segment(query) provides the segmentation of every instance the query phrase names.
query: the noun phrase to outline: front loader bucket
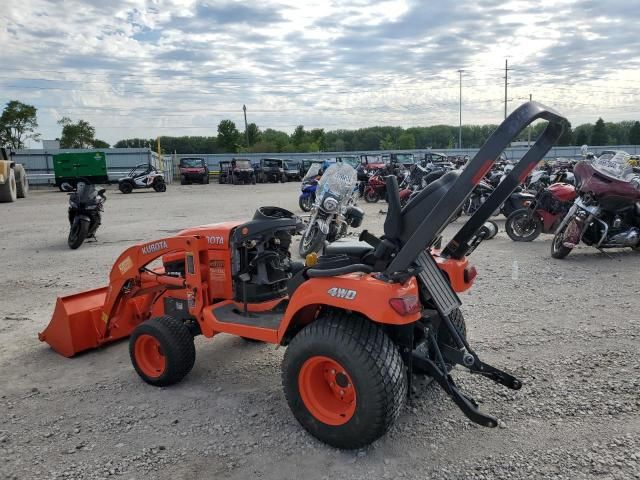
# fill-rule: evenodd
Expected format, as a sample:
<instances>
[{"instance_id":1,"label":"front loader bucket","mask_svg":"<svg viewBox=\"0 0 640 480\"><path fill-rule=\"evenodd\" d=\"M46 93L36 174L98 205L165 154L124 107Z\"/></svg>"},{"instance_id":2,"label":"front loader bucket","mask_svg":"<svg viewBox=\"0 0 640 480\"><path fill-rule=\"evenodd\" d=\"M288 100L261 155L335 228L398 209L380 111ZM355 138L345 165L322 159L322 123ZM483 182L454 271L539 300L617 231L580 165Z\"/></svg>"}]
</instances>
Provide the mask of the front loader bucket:
<instances>
[{"instance_id":1,"label":"front loader bucket","mask_svg":"<svg viewBox=\"0 0 640 480\"><path fill-rule=\"evenodd\" d=\"M119 328L111 329L109 336L105 338L105 323L102 319L102 309L104 305L108 288L105 287L63 297L58 297L52 319L44 331L38 334L40 341L46 342L57 352L66 357L71 357L79 352L97 347L107 342L128 336L131 332L133 325L129 328Z\"/></svg>"}]
</instances>

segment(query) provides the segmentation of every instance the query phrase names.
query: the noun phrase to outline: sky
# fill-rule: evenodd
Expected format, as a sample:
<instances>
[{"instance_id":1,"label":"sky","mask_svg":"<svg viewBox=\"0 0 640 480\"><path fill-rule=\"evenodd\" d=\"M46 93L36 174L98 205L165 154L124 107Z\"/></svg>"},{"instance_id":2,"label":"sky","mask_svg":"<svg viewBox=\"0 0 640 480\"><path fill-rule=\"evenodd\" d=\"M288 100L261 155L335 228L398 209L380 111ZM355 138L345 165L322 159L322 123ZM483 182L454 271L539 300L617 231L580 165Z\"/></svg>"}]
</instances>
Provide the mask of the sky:
<instances>
[{"instance_id":1,"label":"sky","mask_svg":"<svg viewBox=\"0 0 640 480\"><path fill-rule=\"evenodd\" d=\"M212 0L2 0L0 27L0 105L14 99L37 106L42 139L59 138L61 129L57 122L62 116L89 121L96 129L96 137L111 143L123 138L169 135L215 135L220 120L229 118L243 130L243 104L247 106L248 122L289 132L301 123L305 128L350 129L377 125L420 126L459 123L460 79L462 83L462 123L467 124L498 123L504 118L505 59L509 62L507 100L508 112L531 97L565 114L574 126L602 117L607 121L640 119L640 9L634 0L558 0L550 1L458 0L454 2L399 0L380 1L366 0L327 1L303 0L222 1Z\"/></svg>"}]
</instances>

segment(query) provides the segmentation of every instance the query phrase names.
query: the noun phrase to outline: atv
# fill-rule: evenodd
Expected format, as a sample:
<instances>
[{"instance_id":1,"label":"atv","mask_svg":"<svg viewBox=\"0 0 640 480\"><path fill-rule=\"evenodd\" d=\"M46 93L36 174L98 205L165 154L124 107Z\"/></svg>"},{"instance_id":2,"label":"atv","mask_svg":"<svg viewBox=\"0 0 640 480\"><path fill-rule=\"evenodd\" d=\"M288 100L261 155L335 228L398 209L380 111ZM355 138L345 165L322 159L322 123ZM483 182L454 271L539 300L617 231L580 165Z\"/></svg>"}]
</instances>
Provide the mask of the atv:
<instances>
[{"instance_id":1,"label":"atv","mask_svg":"<svg viewBox=\"0 0 640 480\"><path fill-rule=\"evenodd\" d=\"M159 172L152 164L140 164L135 167L128 173L126 177L119 179L118 184L119 190L124 194L129 194L135 189L143 189L152 188L157 192L166 192L166 185L163 173Z\"/></svg>"},{"instance_id":2,"label":"atv","mask_svg":"<svg viewBox=\"0 0 640 480\"><path fill-rule=\"evenodd\" d=\"M304 228L300 218L279 207L260 207L250 221L234 221L190 228L170 237L135 245L124 251L113 265L108 286L58 299L50 325L38 337L66 357L129 336L129 351L133 367L144 382L161 387L179 383L195 365L194 336L212 337L224 333L287 347L282 364L282 382L287 403L298 422L315 437L334 447L349 449L362 448L384 435L399 415L410 392L413 374L431 376L473 423L496 428L498 419L481 411L471 396L459 389L450 373L455 364L513 390L521 389L521 380L482 361L468 341L458 294L472 287L477 272L466 257L485 239L484 223L527 175L561 135L565 118L538 103L529 102L516 109L495 131L464 171L450 171L421 191L401 209L397 181L392 175L386 179L389 204L382 237L363 231L358 242L337 242L326 247L324 256L309 255L304 263L292 260L290 250L293 236ZM549 121L539 140L446 245L441 249L442 231L511 140L538 118Z\"/></svg>"}]
</instances>

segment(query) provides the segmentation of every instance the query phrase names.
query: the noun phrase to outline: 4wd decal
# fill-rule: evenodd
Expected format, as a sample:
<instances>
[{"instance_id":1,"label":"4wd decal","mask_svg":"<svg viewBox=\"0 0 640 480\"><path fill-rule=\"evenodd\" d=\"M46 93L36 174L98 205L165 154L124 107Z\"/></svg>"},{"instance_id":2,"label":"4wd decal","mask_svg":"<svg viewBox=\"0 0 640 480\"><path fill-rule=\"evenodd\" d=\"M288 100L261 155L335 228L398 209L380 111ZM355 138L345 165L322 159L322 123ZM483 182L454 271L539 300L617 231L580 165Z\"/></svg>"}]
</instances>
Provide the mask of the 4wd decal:
<instances>
[{"instance_id":1,"label":"4wd decal","mask_svg":"<svg viewBox=\"0 0 640 480\"><path fill-rule=\"evenodd\" d=\"M165 241L158 241L160 242L155 242L144 246L141 250L144 255L155 253L168 248L167 242Z\"/></svg>"},{"instance_id":2,"label":"4wd decal","mask_svg":"<svg viewBox=\"0 0 640 480\"><path fill-rule=\"evenodd\" d=\"M356 290L351 290L342 288L332 287L327 292L330 296L347 300L352 300L356 298L357 294Z\"/></svg>"},{"instance_id":3,"label":"4wd decal","mask_svg":"<svg viewBox=\"0 0 640 480\"><path fill-rule=\"evenodd\" d=\"M213 245L224 245L224 237L219 235L215 235L211 236L206 236L208 244Z\"/></svg>"}]
</instances>

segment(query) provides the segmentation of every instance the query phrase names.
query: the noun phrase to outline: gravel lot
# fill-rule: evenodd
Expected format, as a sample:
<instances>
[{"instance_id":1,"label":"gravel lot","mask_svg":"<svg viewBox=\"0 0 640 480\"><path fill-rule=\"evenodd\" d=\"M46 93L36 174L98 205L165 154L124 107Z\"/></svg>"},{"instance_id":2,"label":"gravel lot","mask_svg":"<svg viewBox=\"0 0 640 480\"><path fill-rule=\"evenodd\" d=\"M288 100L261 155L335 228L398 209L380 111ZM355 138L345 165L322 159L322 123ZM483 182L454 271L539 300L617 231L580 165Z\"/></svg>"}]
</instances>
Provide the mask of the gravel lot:
<instances>
[{"instance_id":1,"label":"gravel lot","mask_svg":"<svg viewBox=\"0 0 640 480\"><path fill-rule=\"evenodd\" d=\"M525 382L517 393L457 370L454 377L482 403L482 408L501 418L500 428L488 429L471 424L437 386L421 384L391 432L366 450L347 452L332 449L310 437L296 422L286 404L280 383L280 364L284 350L223 335L211 340L197 338L197 364L182 384L159 390L140 381L130 364L126 341L67 360L37 341L37 333L47 325L57 296L104 285L116 255L134 242L168 236L185 227L235 218L248 218L259 204L271 204L297 210L298 184L231 186L170 186L165 195L143 190L126 196L110 191L97 243L87 243L75 252L67 248L66 195L50 191L33 191L28 199L0 206L0 390L0 478L19 479L77 478L176 479L240 479L517 478L615 479L640 477L640 275L640 254L627 249L604 255L591 248L577 248L564 262L549 258L550 237L545 235L530 244L513 243L502 230L496 239L484 243L472 256L480 274L473 290L462 296L471 343L483 359L516 374ZM366 205L365 227L375 232L381 231L384 204Z\"/></svg>"}]
</instances>

